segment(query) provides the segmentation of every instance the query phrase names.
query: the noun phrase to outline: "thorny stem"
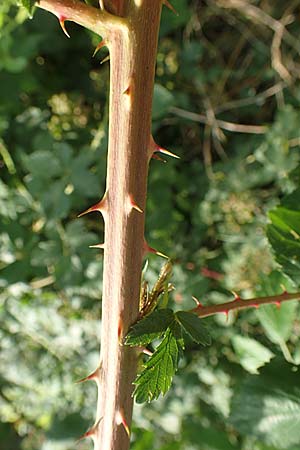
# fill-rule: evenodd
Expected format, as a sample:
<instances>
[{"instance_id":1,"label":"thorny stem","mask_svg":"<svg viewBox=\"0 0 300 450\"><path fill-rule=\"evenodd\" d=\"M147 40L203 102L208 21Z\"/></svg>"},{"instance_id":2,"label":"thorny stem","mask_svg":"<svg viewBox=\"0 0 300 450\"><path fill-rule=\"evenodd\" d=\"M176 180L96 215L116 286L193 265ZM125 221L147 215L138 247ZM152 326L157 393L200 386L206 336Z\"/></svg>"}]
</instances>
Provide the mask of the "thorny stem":
<instances>
[{"instance_id":1,"label":"thorny stem","mask_svg":"<svg viewBox=\"0 0 300 450\"><path fill-rule=\"evenodd\" d=\"M110 52L110 106L109 145L107 163L106 191L102 200L86 212L101 211L105 224L105 238L102 313L101 348L99 366L93 374L86 378L96 380L98 388L98 402L95 425L83 436L93 438L94 450L125 450L129 448L133 400L132 396L133 382L136 377L138 356L136 349L122 345L122 340L138 317L141 279L142 261L145 249L144 238L144 216L149 158L151 149L151 111L157 46L162 0L105 0L100 3L101 8L93 8L77 0L40 0L38 6L55 14L58 18L64 31L68 35L64 27L65 20L71 20L101 35Z\"/></svg>"},{"instance_id":2,"label":"thorny stem","mask_svg":"<svg viewBox=\"0 0 300 450\"><path fill-rule=\"evenodd\" d=\"M219 313L223 313L227 314L231 311L249 308L257 308L262 305L269 304L273 304L279 307L282 303L287 301L300 299L300 293L291 293L283 292L282 294L270 296L262 297L258 297L250 299L243 299L237 295L233 301L215 305L203 306L200 302L195 309L194 307L191 311L201 318L210 316Z\"/></svg>"},{"instance_id":3,"label":"thorny stem","mask_svg":"<svg viewBox=\"0 0 300 450\"><path fill-rule=\"evenodd\" d=\"M105 214L105 241L103 287L102 314L101 357L102 370L96 421L103 417L95 434L95 450L125 450L129 448L129 429L131 421L133 403L132 394L137 368L137 350L121 345L122 340L138 317L144 237L144 214L134 208L133 203L145 211L151 125L152 96L161 6L161 0L145 0L141 2L131 2L127 31L113 31L109 37L109 47L111 64L110 85L110 112L109 143L106 188L107 210Z\"/></svg>"},{"instance_id":4,"label":"thorny stem","mask_svg":"<svg viewBox=\"0 0 300 450\"><path fill-rule=\"evenodd\" d=\"M128 450L129 446L133 401L132 397L133 385L137 369L137 349L122 345L122 340L130 327L138 319L142 261L145 248L144 239L144 213L145 209L149 152L151 145L151 110L158 35L162 2L168 5L168 2L159 0L103 0L100 4L109 10L91 7L78 0L39 0L38 6L56 15L62 26L66 20L74 21L102 36L110 52L111 69L110 78L110 118L106 192L101 202L87 211L102 211L105 223L105 242L102 311L101 350L99 366L92 375L86 378L96 380L98 388L98 402L95 424L84 436L93 438L94 450ZM279 304L285 301L300 298L300 294L283 294L276 296L244 300L238 297L230 303L208 306L199 306L192 311L200 317L204 317L220 312L227 313L232 310L258 306L262 304L273 303Z\"/></svg>"},{"instance_id":5,"label":"thorny stem","mask_svg":"<svg viewBox=\"0 0 300 450\"><path fill-rule=\"evenodd\" d=\"M151 123L152 97L159 25L161 9L161 0L146 0L132 4L128 18L128 31L113 31L109 37L109 47L111 64L110 85L110 111L109 144L106 188L107 210L105 214L105 242L102 309L101 356L102 369L98 400L97 421L103 416L94 436L95 450L125 450L129 448L129 430L132 414L133 401L132 397L133 385L137 370L137 351L121 344L123 338L138 317L144 237L144 214L134 208L133 203L145 211Z\"/></svg>"}]
</instances>

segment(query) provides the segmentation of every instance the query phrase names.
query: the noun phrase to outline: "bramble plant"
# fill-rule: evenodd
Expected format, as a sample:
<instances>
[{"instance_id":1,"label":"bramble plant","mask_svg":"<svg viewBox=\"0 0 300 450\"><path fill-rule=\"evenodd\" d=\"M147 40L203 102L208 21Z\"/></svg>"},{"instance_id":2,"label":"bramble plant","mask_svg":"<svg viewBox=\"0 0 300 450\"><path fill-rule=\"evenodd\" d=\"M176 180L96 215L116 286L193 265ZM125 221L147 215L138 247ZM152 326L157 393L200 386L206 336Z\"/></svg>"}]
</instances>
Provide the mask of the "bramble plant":
<instances>
[{"instance_id":1,"label":"bramble plant","mask_svg":"<svg viewBox=\"0 0 300 450\"><path fill-rule=\"evenodd\" d=\"M300 294L296 288L299 284L300 266L300 189L296 190L285 197L279 205L270 211L267 235L276 259L286 277L288 286L277 286L282 293L265 293L246 299L233 291L233 299L208 306L195 297L196 306L188 310L171 309L170 298L173 290L172 279L172 264L170 258L162 267L158 278L151 289L146 280L147 269L142 270L145 258L149 252L161 257L166 256L149 245L144 236L148 170L151 159L178 157L158 144L152 136L151 123L155 69L161 12L163 6L168 8L170 14L178 14L168 0L102 0L98 1L88 0L20 0L31 16L37 7L56 15L64 34L70 39L67 22L74 22L97 34L100 38L95 53L104 48L108 48L110 71L109 124L106 187L102 199L77 216L81 217L96 211L103 216L105 230L105 243L90 245L104 251L101 340L101 349L98 365L93 372L81 381L95 380L98 390L97 408L94 425L82 436L93 440L95 450L127 450L130 445L130 432L134 397L138 403L153 401L168 391L186 346L193 344L207 346L211 343L210 332L203 319L209 316L221 313L227 317L229 312L271 304L272 310L262 309L263 313L277 314L282 303L300 299ZM288 361L294 362L288 349L280 339L279 343ZM242 348L244 343L235 341L236 346ZM263 362L268 362L268 355L263 357ZM177 114L184 114L183 110L177 109ZM239 421L233 417L233 424Z\"/></svg>"}]
</instances>

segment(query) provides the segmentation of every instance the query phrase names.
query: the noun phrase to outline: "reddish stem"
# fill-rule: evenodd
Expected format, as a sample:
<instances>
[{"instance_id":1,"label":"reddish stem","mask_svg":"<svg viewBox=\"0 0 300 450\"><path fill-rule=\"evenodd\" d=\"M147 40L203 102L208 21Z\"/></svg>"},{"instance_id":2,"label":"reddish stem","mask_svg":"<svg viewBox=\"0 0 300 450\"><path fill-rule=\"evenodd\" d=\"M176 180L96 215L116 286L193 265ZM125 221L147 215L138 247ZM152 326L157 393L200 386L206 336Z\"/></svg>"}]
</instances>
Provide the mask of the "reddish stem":
<instances>
[{"instance_id":1,"label":"reddish stem","mask_svg":"<svg viewBox=\"0 0 300 450\"><path fill-rule=\"evenodd\" d=\"M200 304L195 308L190 311L197 314L199 318L210 316L219 313L224 313L227 315L229 311L250 308L257 308L262 305L267 304L273 304L277 306L281 305L283 302L300 299L300 293L291 293L283 292L283 294L264 297L258 297L250 299L243 299L237 296L233 301L215 305L204 306Z\"/></svg>"}]
</instances>

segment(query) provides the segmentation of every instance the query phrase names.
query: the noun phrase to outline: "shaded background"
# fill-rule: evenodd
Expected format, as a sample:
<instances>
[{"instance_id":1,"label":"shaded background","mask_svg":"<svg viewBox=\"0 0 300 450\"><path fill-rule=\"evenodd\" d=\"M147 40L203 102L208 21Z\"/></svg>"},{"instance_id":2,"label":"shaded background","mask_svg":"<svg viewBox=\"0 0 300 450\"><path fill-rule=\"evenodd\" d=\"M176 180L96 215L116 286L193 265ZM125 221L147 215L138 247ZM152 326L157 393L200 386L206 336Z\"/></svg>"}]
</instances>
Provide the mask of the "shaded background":
<instances>
[{"instance_id":1,"label":"shaded background","mask_svg":"<svg viewBox=\"0 0 300 450\"><path fill-rule=\"evenodd\" d=\"M93 422L97 390L90 384L76 385L75 381L93 370L98 360L101 310L102 254L89 246L103 241L103 223L97 214L78 220L77 214L100 199L105 187L108 107L107 103L109 63L99 64L106 54L104 49L92 59L97 37L73 24L66 23L71 39L66 38L54 17L39 10L29 21L26 12L7 0L0 5L0 289L0 450L72 450L75 441ZM230 300L232 289L246 296L274 294L295 287L278 270L265 235L268 210L299 184L300 110L299 70L300 66L300 1L174 0L179 17L164 8L157 61L153 117L153 132L158 143L179 155L181 160L152 161L150 167L146 236L150 245L169 255L174 261L174 305L183 308L193 307L193 294L205 303ZM135 407L132 450L234 450L300 449L299 346L300 323L297 317L297 302L290 302L277 311L273 306L226 317L218 316L206 320L213 338L212 346L204 349L191 345L166 397L151 404ZM162 262L161 258L150 256L146 278L154 284ZM91 448L90 442L80 442L76 448L83 450Z\"/></svg>"}]
</instances>

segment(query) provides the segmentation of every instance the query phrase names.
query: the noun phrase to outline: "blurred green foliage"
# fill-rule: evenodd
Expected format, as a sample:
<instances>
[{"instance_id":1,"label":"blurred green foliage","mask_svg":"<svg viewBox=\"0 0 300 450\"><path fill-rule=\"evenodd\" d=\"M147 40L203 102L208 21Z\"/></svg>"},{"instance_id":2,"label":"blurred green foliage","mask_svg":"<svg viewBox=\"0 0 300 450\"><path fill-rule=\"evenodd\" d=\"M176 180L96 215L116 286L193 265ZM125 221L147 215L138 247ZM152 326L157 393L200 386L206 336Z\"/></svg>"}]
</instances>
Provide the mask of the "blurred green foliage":
<instances>
[{"instance_id":1,"label":"blurred green foliage","mask_svg":"<svg viewBox=\"0 0 300 450\"><path fill-rule=\"evenodd\" d=\"M75 385L75 381L93 370L98 361L101 302L102 254L87 247L102 241L103 224L98 215L77 220L78 213L97 201L104 193L107 138L107 99L109 66L98 64L105 51L91 59L98 38L73 24L68 24L71 40L64 37L55 18L38 10L30 21L25 10L17 8L12 0L0 4L0 241L0 450L72 450L77 438L92 422L97 393L93 384ZM218 0L173 0L174 7L181 13L177 17L164 8L157 61L153 119L153 130L157 142L178 154L182 160L152 161L150 169L146 232L148 242L174 259L174 309L186 309L193 306L192 295L207 303L229 301L231 289L245 296L274 294L299 287L299 191L300 103L299 68L299 1L234 2ZM221 315L205 320L213 340L212 346L199 349L191 343L182 361L169 394L150 405L136 405L132 441L132 450L235 450L299 449L299 376L297 369L300 359L298 304L292 301L279 310L272 306L225 317ZM146 277L153 286L162 260L150 256ZM270 24L278 24L280 20L287 24L281 38ZM77 449L88 450L91 443L79 442ZM239 133L236 124L246 125ZM267 242L266 228L272 247Z\"/></svg>"}]
</instances>

